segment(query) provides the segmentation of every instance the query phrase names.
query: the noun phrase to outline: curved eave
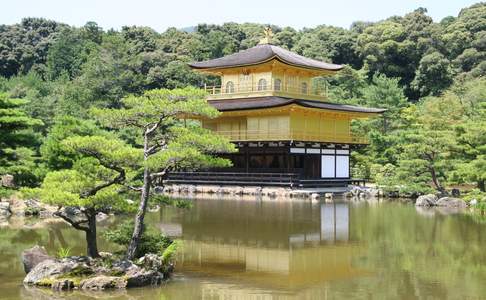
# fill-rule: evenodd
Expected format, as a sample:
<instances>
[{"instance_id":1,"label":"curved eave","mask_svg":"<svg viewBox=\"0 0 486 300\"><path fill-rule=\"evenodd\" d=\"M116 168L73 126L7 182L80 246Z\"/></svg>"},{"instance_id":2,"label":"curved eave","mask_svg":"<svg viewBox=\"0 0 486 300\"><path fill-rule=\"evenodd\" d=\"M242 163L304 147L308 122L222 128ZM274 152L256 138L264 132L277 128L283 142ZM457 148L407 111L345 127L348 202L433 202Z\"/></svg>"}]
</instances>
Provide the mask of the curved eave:
<instances>
[{"instance_id":1,"label":"curved eave","mask_svg":"<svg viewBox=\"0 0 486 300\"><path fill-rule=\"evenodd\" d=\"M295 105L306 108L327 111L335 111L348 113L368 115L369 116L383 114L387 109L375 108L370 108L333 103L318 101L296 99L277 97L260 97L262 98L244 99L218 100L209 101L210 104L221 112L242 111L247 110L268 109Z\"/></svg>"},{"instance_id":2,"label":"curved eave","mask_svg":"<svg viewBox=\"0 0 486 300\"><path fill-rule=\"evenodd\" d=\"M325 73L326 72L336 72L340 70L345 66L341 65L335 65L339 67L333 68L324 68L312 67L307 65L291 63L283 59L277 55L270 57L270 58L252 63L242 64L223 65L216 67L210 67L198 66L197 63L188 63L189 67L200 71L207 72L216 72L223 69L228 69L246 67L251 67L263 64L271 61L275 59L286 65L290 66L297 67L309 70L321 72Z\"/></svg>"}]
</instances>

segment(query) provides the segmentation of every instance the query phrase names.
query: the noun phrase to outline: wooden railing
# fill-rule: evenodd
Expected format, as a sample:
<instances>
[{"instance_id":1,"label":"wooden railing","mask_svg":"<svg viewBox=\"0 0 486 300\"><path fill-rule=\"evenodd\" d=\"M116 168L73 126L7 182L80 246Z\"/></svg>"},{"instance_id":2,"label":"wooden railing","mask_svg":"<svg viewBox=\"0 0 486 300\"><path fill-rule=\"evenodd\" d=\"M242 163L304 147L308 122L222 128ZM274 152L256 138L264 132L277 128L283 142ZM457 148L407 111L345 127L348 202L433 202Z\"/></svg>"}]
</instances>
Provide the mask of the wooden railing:
<instances>
[{"instance_id":1,"label":"wooden railing","mask_svg":"<svg viewBox=\"0 0 486 300\"><path fill-rule=\"evenodd\" d=\"M225 137L232 141L286 141L290 140L295 141L328 142L334 143L357 144L368 144L368 140L363 137L359 137L348 134L318 133L314 133L306 131L293 131L277 130L273 131L251 130L242 130L236 131L216 131L214 132Z\"/></svg>"},{"instance_id":2,"label":"wooden railing","mask_svg":"<svg viewBox=\"0 0 486 300\"><path fill-rule=\"evenodd\" d=\"M166 180L171 183L194 184L212 184L227 185L231 184L246 185L254 185L258 186L262 185L283 186L298 186L300 178L300 174L296 173L254 173L232 172L170 172Z\"/></svg>"},{"instance_id":3,"label":"wooden railing","mask_svg":"<svg viewBox=\"0 0 486 300\"><path fill-rule=\"evenodd\" d=\"M282 173L254 172L250 173L240 172L226 172L214 171L212 172L172 172L168 174L165 183L176 184L203 185L227 185L250 186L282 186L294 188L303 188L307 187L312 188L325 187L346 186L347 184L364 185L365 179L347 178L323 179L303 179L301 174L297 173Z\"/></svg>"},{"instance_id":4,"label":"wooden railing","mask_svg":"<svg viewBox=\"0 0 486 300\"><path fill-rule=\"evenodd\" d=\"M270 95L291 97L303 99L318 100L325 100L327 97L327 86L323 88L308 85L304 87L301 85L290 85L281 83L276 85L274 79L264 85L256 83L250 84L236 84L224 86L204 86L205 91L209 94L209 99L238 98L252 96L265 96Z\"/></svg>"}]
</instances>

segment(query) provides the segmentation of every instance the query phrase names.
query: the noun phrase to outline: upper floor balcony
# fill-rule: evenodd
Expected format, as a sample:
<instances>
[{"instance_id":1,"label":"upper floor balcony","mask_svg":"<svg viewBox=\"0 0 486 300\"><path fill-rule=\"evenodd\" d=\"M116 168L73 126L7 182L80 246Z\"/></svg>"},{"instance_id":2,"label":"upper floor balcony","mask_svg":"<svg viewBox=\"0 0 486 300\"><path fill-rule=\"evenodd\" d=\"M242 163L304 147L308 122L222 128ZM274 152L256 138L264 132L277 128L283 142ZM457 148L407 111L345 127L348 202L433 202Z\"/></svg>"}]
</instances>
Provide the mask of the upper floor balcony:
<instances>
[{"instance_id":1,"label":"upper floor balcony","mask_svg":"<svg viewBox=\"0 0 486 300\"><path fill-rule=\"evenodd\" d=\"M275 96L308 100L326 101L327 97L327 84L325 87L313 86L305 82L298 84L284 84L280 79L273 79L268 81L264 79L260 79L258 82L245 84L235 84L230 81L223 86L204 86L204 88L208 94L208 100L230 99L237 98L256 97Z\"/></svg>"},{"instance_id":2,"label":"upper floor balcony","mask_svg":"<svg viewBox=\"0 0 486 300\"><path fill-rule=\"evenodd\" d=\"M319 132L314 132L299 130L252 130L242 129L240 130L219 130L215 131L216 134L221 135L233 142L243 142L274 141L307 141L327 143L352 144L358 144L365 145L370 143L366 137L357 136L351 133L341 133L331 132L327 133Z\"/></svg>"}]
</instances>

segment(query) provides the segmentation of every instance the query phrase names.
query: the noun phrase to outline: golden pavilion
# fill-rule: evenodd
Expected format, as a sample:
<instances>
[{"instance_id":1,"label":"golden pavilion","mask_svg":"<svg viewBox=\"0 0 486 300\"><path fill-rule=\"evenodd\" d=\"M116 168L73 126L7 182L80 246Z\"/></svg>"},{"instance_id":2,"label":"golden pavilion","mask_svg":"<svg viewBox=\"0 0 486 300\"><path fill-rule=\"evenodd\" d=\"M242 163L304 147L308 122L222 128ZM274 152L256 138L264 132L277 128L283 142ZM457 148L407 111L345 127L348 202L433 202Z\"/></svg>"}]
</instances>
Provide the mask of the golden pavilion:
<instances>
[{"instance_id":1,"label":"golden pavilion","mask_svg":"<svg viewBox=\"0 0 486 300\"><path fill-rule=\"evenodd\" d=\"M238 153L223 155L234 163L231 168L201 172L171 174L170 181L174 183L225 184L250 185L275 185L297 187L345 186L353 181L350 172L350 154L354 147L367 144L366 138L352 134L350 124L353 119L368 118L384 113L385 109L360 107L327 102L326 89L320 90L312 79L319 76L332 76L344 66L319 61L305 57L271 44L271 34L268 30L265 37L257 46L220 58L189 64L196 71L221 77L221 86L204 86L208 93L208 102L222 113L218 118L202 120L202 126L230 139L238 148Z\"/></svg>"}]
</instances>

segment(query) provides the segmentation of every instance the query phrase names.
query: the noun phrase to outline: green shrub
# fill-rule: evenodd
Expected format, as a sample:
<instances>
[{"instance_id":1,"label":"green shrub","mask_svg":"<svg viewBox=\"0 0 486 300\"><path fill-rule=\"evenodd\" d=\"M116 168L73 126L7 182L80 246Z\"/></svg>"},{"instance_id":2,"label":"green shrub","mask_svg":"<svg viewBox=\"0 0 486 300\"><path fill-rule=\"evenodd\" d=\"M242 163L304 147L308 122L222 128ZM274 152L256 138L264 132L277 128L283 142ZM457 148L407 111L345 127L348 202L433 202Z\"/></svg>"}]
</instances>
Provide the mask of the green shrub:
<instances>
[{"instance_id":1,"label":"green shrub","mask_svg":"<svg viewBox=\"0 0 486 300\"><path fill-rule=\"evenodd\" d=\"M482 192L478 189L474 189L465 194L464 197L463 197L465 201L469 202L473 200L474 198L477 202L477 205L472 206L473 210L473 213L477 214L478 216L479 217L483 219L482 221L484 221L484 219L486 215L486 192Z\"/></svg>"},{"instance_id":2,"label":"green shrub","mask_svg":"<svg viewBox=\"0 0 486 300\"><path fill-rule=\"evenodd\" d=\"M178 240L177 240L172 243L166 248L161 251L160 255L161 255L163 263L166 264L170 261L174 259L175 255L179 249L182 245L182 241Z\"/></svg>"},{"instance_id":3,"label":"green shrub","mask_svg":"<svg viewBox=\"0 0 486 300\"><path fill-rule=\"evenodd\" d=\"M170 238L160 233L155 232L155 230L148 230L144 228L140 243L135 256L138 258L143 256L148 253L153 253L157 254L161 253L170 246L174 242ZM131 239L134 227L133 221L126 221L113 230L108 230L104 233L104 237L109 241L125 247L128 247Z\"/></svg>"},{"instance_id":4,"label":"green shrub","mask_svg":"<svg viewBox=\"0 0 486 300\"><path fill-rule=\"evenodd\" d=\"M0 188L0 202L2 199L6 199L10 197L14 192L14 190L2 187L1 185Z\"/></svg>"},{"instance_id":5,"label":"green shrub","mask_svg":"<svg viewBox=\"0 0 486 300\"><path fill-rule=\"evenodd\" d=\"M71 252L71 248L67 247L66 248L62 247L60 247L57 252L56 255L57 257L61 259L64 258L69 257Z\"/></svg>"},{"instance_id":6,"label":"green shrub","mask_svg":"<svg viewBox=\"0 0 486 300\"><path fill-rule=\"evenodd\" d=\"M24 211L25 216L39 216L41 209L38 207L26 207Z\"/></svg>"}]
</instances>

